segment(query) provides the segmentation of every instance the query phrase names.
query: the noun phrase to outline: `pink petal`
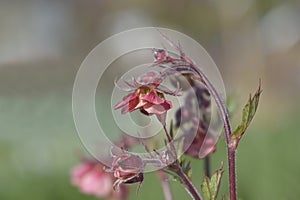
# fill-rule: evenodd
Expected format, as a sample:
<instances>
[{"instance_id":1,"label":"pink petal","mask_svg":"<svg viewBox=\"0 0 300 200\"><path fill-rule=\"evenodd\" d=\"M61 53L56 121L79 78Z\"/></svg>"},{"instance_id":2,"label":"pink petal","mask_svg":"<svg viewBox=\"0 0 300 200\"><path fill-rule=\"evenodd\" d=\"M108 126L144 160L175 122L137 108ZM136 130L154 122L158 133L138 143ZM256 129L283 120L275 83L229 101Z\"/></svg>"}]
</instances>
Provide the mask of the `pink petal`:
<instances>
[{"instance_id":1,"label":"pink petal","mask_svg":"<svg viewBox=\"0 0 300 200\"><path fill-rule=\"evenodd\" d=\"M150 105L148 106L144 106L144 110L149 114L161 114L165 112L166 112L163 106L159 105Z\"/></svg>"},{"instance_id":2,"label":"pink petal","mask_svg":"<svg viewBox=\"0 0 300 200\"><path fill-rule=\"evenodd\" d=\"M78 186L80 182L82 177L94 167L89 163L85 162L86 163L83 163L74 167L71 171L71 182L73 185Z\"/></svg>"},{"instance_id":3,"label":"pink petal","mask_svg":"<svg viewBox=\"0 0 300 200\"><path fill-rule=\"evenodd\" d=\"M139 109L143 107L149 103L146 101L140 100L137 105L136 104L133 110Z\"/></svg>"},{"instance_id":4,"label":"pink petal","mask_svg":"<svg viewBox=\"0 0 300 200\"><path fill-rule=\"evenodd\" d=\"M123 114L127 114L125 113L130 112L136 109L136 107L139 102L139 97L137 91L135 91L135 92L128 95L123 98L123 101L120 102L114 106L114 109L117 109L122 108L121 113Z\"/></svg>"},{"instance_id":5,"label":"pink petal","mask_svg":"<svg viewBox=\"0 0 300 200\"><path fill-rule=\"evenodd\" d=\"M114 108L115 110L120 108L126 105L132 100L138 97L137 92L133 92L135 93L131 93L124 97L123 99L124 100L120 102L114 106Z\"/></svg>"},{"instance_id":6,"label":"pink petal","mask_svg":"<svg viewBox=\"0 0 300 200\"><path fill-rule=\"evenodd\" d=\"M132 99L125 105L123 107L121 112L122 114L126 114L127 112L131 112L139 107L140 99L139 101L138 95L136 98Z\"/></svg>"},{"instance_id":7,"label":"pink petal","mask_svg":"<svg viewBox=\"0 0 300 200\"><path fill-rule=\"evenodd\" d=\"M109 196L112 191L112 183L113 185L112 177L102 171L96 169L88 173L83 177L81 182L80 184L80 188L81 192L88 194L94 195L100 197L105 197Z\"/></svg>"},{"instance_id":8,"label":"pink petal","mask_svg":"<svg viewBox=\"0 0 300 200\"><path fill-rule=\"evenodd\" d=\"M149 92L151 93L146 94L142 94L140 98L141 100L146 101L150 103L156 104L160 104L164 103L165 100L160 98L154 91Z\"/></svg>"}]
</instances>

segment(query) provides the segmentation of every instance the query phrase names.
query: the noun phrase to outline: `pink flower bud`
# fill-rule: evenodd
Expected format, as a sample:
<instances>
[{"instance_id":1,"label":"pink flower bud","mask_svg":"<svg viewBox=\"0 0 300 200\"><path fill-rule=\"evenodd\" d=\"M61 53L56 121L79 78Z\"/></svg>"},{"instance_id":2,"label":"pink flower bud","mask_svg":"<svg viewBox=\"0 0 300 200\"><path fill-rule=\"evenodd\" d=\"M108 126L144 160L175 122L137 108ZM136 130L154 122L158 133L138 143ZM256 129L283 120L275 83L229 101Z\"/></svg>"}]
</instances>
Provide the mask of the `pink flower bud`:
<instances>
[{"instance_id":1,"label":"pink flower bud","mask_svg":"<svg viewBox=\"0 0 300 200\"><path fill-rule=\"evenodd\" d=\"M163 62L167 60L168 56L167 52L165 50L161 49L155 49L154 48L153 53L155 60L156 63Z\"/></svg>"}]
</instances>

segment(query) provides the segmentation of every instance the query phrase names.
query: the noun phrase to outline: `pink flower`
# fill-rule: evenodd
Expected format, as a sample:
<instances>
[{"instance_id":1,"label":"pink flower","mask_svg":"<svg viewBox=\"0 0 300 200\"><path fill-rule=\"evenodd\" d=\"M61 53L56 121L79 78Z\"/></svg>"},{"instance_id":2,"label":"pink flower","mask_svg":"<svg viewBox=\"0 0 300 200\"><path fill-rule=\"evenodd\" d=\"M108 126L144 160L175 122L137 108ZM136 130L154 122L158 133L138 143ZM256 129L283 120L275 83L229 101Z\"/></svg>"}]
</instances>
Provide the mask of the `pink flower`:
<instances>
[{"instance_id":1,"label":"pink flower","mask_svg":"<svg viewBox=\"0 0 300 200\"><path fill-rule=\"evenodd\" d=\"M120 189L120 185L125 184L131 184L139 182L139 185L137 191L139 191L140 186L144 179L143 171L144 169L144 165L143 161L139 156L127 153L122 153L122 154L114 156L114 157L110 171L113 172L114 176L116 179L112 187L118 191Z\"/></svg>"},{"instance_id":2,"label":"pink flower","mask_svg":"<svg viewBox=\"0 0 300 200\"><path fill-rule=\"evenodd\" d=\"M78 187L81 192L87 194L102 198L112 198L119 199L123 196L125 195L126 196L124 188L120 193L115 192L113 189L114 178L111 174L107 173L103 170L103 165L100 163L92 161L86 161L74 167L71 171L71 182L74 186Z\"/></svg>"},{"instance_id":3,"label":"pink flower","mask_svg":"<svg viewBox=\"0 0 300 200\"><path fill-rule=\"evenodd\" d=\"M174 91L169 90L161 85L163 78L168 74L164 73L159 73L154 71L150 71L143 75L138 78L139 79L132 78L131 82L125 81L126 85L127 85L131 88L126 89L119 87L116 83L116 85L120 90L131 92L131 93L124 97L123 100L114 106L114 109L122 108L121 113L126 114L127 112L131 112L135 110L140 110L143 114L148 115L155 114L158 120L163 124L165 124L166 116L168 110L172 108L172 102L165 99L164 94L172 95L174 96L178 96L181 88L178 88Z\"/></svg>"},{"instance_id":4,"label":"pink flower","mask_svg":"<svg viewBox=\"0 0 300 200\"><path fill-rule=\"evenodd\" d=\"M167 60L168 56L167 52L165 50L161 49L153 49L153 53L154 57L155 60L153 60L157 63L163 62Z\"/></svg>"},{"instance_id":5,"label":"pink flower","mask_svg":"<svg viewBox=\"0 0 300 200\"><path fill-rule=\"evenodd\" d=\"M131 112L135 110L140 109L141 112L147 115L149 115L153 114L160 115L166 113L172 106L172 105L171 101L165 100L163 94L157 91L153 88L150 88L143 86L139 88L134 92L124 97L123 99L124 100L119 103L115 105L114 109L117 109L122 108L121 114L126 114L127 112Z\"/></svg>"}]
</instances>

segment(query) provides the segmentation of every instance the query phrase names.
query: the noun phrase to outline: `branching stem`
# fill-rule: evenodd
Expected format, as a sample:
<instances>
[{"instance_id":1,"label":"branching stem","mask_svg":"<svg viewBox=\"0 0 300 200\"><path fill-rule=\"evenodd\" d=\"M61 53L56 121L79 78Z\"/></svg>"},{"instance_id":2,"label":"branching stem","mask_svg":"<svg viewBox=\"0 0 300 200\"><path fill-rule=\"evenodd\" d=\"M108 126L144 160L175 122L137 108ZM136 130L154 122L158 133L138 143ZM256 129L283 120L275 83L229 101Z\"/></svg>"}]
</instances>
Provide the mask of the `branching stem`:
<instances>
[{"instance_id":1,"label":"branching stem","mask_svg":"<svg viewBox=\"0 0 300 200\"><path fill-rule=\"evenodd\" d=\"M165 124L164 123L163 127L166 135L168 139L171 150L171 152L175 154L175 160L171 165L170 163L169 169L171 170L179 176L177 177L180 177L181 182L185 189L191 197L195 200L202 200L202 198L200 194L192 182L187 176L184 172L178 161L177 156L176 150L172 141L172 139L167 129Z\"/></svg>"}]
</instances>

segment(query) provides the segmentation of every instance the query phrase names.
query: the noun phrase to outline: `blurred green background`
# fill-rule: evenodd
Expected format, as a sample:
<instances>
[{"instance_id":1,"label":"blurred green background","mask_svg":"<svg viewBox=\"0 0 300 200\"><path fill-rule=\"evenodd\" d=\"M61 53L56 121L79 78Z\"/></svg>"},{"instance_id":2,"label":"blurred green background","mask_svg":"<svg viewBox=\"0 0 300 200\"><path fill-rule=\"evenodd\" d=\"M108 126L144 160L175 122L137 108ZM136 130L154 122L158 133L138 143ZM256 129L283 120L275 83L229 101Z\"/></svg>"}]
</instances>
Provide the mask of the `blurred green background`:
<instances>
[{"instance_id":1,"label":"blurred green background","mask_svg":"<svg viewBox=\"0 0 300 200\"><path fill-rule=\"evenodd\" d=\"M1 0L0 6L0 199L4 200L97 199L79 193L76 188L72 187L69 180L69 171L78 161L78 157L84 150L77 135L72 117L71 98L73 82L77 71L85 56L100 42L111 35L130 28L149 26L165 27L180 31L192 37L204 46L218 65L226 86L227 93L236 96L237 112L233 119L234 126L238 123L242 107L248 98L248 94L256 89L259 77L262 79L263 93L258 112L247 134L239 146L237 161L238 196L243 199L281 199L295 200L300 198L299 124L300 120L300 34L300 2L295 0L222 0L188 0L184 1L174 0L124 0L120 1L98 0L36 0L18 1ZM164 199L155 174L147 174L140 193L136 196L133 185L130 199ZM215 170L225 158L224 140L220 140L217 151L212 157L212 166ZM198 187L202 179L202 161L193 162L193 180ZM190 199L177 182L170 182L175 195L175 199ZM221 194L227 194L226 170L222 181Z\"/></svg>"}]
</instances>

